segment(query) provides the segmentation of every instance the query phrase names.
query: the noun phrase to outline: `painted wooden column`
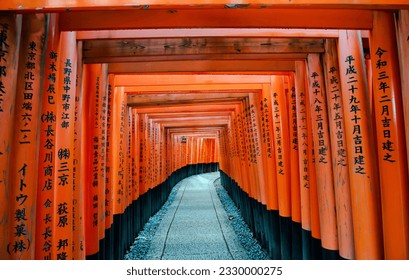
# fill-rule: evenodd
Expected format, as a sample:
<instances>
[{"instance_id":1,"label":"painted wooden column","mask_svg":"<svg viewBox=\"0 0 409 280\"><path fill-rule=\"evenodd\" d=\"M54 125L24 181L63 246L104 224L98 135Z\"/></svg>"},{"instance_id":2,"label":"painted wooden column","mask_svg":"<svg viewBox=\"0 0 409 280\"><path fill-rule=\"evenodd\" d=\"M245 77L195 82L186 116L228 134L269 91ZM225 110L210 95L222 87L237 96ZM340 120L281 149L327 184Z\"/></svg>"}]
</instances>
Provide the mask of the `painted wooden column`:
<instances>
[{"instance_id":1,"label":"painted wooden column","mask_svg":"<svg viewBox=\"0 0 409 280\"><path fill-rule=\"evenodd\" d=\"M329 130L332 137L330 137L331 142L332 164L334 179L335 202L336 207L338 235L339 253L342 258L351 259L355 259L351 202L347 153L343 107L341 96L340 74L339 72L337 47L335 39L327 39L325 43L325 53L323 57L325 80L327 96L329 125Z\"/></svg>"},{"instance_id":2,"label":"painted wooden column","mask_svg":"<svg viewBox=\"0 0 409 280\"><path fill-rule=\"evenodd\" d=\"M373 140L374 131L372 127L372 116L369 110L369 94L366 79L364 60L361 36L359 31L349 31L341 30L339 32L338 51L343 104L345 123L345 137L347 141L347 148L351 195L352 214L354 231L355 251L355 255L357 259L383 259L382 228L380 202L379 177L376 162L375 144Z\"/></svg>"},{"instance_id":3,"label":"painted wooden column","mask_svg":"<svg viewBox=\"0 0 409 280\"><path fill-rule=\"evenodd\" d=\"M104 68L102 64L88 64L84 66L84 74L85 92L84 105L86 125L85 125L83 141L87 141L84 158L86 158L87 163L86 170L85 200L86 222L86 254L88 258L96 258L100 248L99 243L101 232L101 224L103 219L101 216L103 213L102 208L105 203L104 198L100 193L105 191L105 180L101 186L102 180L100 179L101 173L101 169L100 165L102 145L101 140L101 110L103 101L104 89L103 84Z\"/></svg>"},{"instance_id":4,"label":"painted wooden column","mask_svg":"<svg viewBox=\"0 0 409 280\"><path fill-rule=\"evenodd\" d=\"M266 154L266 167L267 186L266 190L267 200L267 204L268 210L273 210L278 211L277 177L276 170L275 159L275 155L273 131L273 124L271 92L271 86L268 84L263 85L262 96L262 100L260 100L261 119L262 135L262 144L265 148L264 150Z\"/></svg>"},{"instance_id":5,"label":"painted wooden column","mask_svg":"<svg viewBox=\"0 0 409 280\"><path fill-rule=\"evenodd\" d=\"M292 259L302 259L302 244L301 221L301 204L299 168L299 150L298 137L297 114L295 82L295 78L293 72L287 76L288 84L287 99L287 103L289 119L289 126L291 143L290 154L291 176L291 198L292 230Z\"/></svg>"},{"instance_id":6,"label":"painted wooden column","mask_svg":"<svg viewBox=\"0 0 409 280\"><path fill-rule=\"evenodd\" d=\"M145 170L145 150L144 152L145 146L145 134L144 130L146 129L145 126L145 115L143 114L139 114L139 123L138 127L139 143L139 183L140 193L141 195L145 193L145 182L144 180L146 171ZM173 156L172 157L170 163L169 161L170 167L170 172L174 171L173 170ZM170 140L168 145L172 145L172 141ZM170 154L173 155L171 147L170 148L171 150Z\"/></svg>"},{"instance_id":7,"label":"painted wooden column","mask_svg":"<svg viewBox=\"0 0 409 280\"><path fill-rule=\"evenodd\" d=\"M266 169L267 185L266 189L268 217L268 238L269 254L272 259L281 259L281 244L280 237L279 214L278 194L277 185L277 179L276 160L274 144L273 112L272 103L271 84L264 84L262 90L262 98L260 102L261 117L262 123L262 143L265 148L264 152L266 159Z\"/></svg>"},{"instance_id":8,"label":"painted wooden column","mask_svg":"<svg viewBox=\"0 0 409 280\"><path fill-rule=\"evenodd\" d=\"M98 204L99 220L98 224L99 230L99 238L100 242L103 241L101 244L101 249L105 249L105 245L106 215L106 161L107 155L106 151L107 143L107 121L108 99L108 68L107 64L102 64L101 74L100 79L99 94L98 119L96 120L98 123L98 135L94 136L99 138L98 172ZM99 258L104 258L105 253L103 250Z\"/></svg>"},{"instance_id":9,"label":"painted wooden column","mask_svg":"<svg viewBox=\"0 0 409 280\"><path fill-rule=\"evenodd\" d=\"M283 76L273 75L271 78L273 118L274 136L274 140L276 152L276 162L277 180L278 198L280 221L280 230L281 252L282 259L291 259L291 193L290 147L289 124L287 109L286 98L284 90L284 85Z\"/></svg>"},{"instance_id":10,"label":"painted wooden column","mask_svg":"<svg viewBox=\"0 0 409 280\"><path fill-rule=\"evenodd\" d=\"M400 10L396 15L396 24L397 42L400 70L401 86L403 106L404 119L405 127L409 127L409 79L407 74L406 74L409 63L409 10ZM406 137L406 146L408 150L409 144L409 129L405 129ZM407 153L407 160L409 163L409 153Z\"/></svg>"},{"instance_id":11,"label":"painted wooden column","mask_svg":"<svg viewBox=\"0 0 409 280\"><path fill-rule=\"evenodd\" d=\"M399 63L393 14L389 12L374 11L374 24L371 35L371 54L373 77L373 86L375 110L380 182L381 195L384 249L385 259L409 259L409 187L406 144L405 139L405 130L403 113L401 83L400 78Z\"/></svg>"},{"instance_id":12,"label":"painted wooden column","mask_svg":"<svg viewBox=\"0 0 409 280\"><path fill-rule=\"evenodd\" d=\"M52 259L65 260L73 259L73 253L72 249L73 241L73 186L74 178L73 174L74 152L75 103L76 85L76 68L77 60L76 53L77 49L75 32L61 32L58 61L57 64L57 77L55 101L56 105L55 148L54 158L55 162L54 183L54 189L53 216L55 220L53 227L53 243L52 250L53 254Z\"/></svg>"},{"instance_id":13,"label":"painted wooden column","mask_svg":"<svg viewBox=\"0 0 409 280\"><path fill-rule=\"evenodd\" d=\"M328 118L328 113L326 95L324 77L320 56L317 54L309 54L307 64L309 83L309 96L312 127L315 156L317 181L318 199L320 215L320 222L322 246L324 248L323 255L324 259L332 259L337 258L338 250L338 242L337 223L335 209L335 201L333 180L332 167L332 156L330 148L330 140Z\"/></svg>"},{"instance_id":14,"label":"painted wooden column","mask_svg":"<svg viewBox=\"0 0 409 280\"><path fill-rule=\"evenodd\" d=\"M10 14L0 16L0 126L2 129L0 136L0 224L0 259L8 259L10 255L7 250L9 231L9 206L12 198L9 192L11 188L8 177L9 167L10 161L12 160L10 148L11 147L14 124L14 115L16 94L17 78L17 74L19 62L20 41L22 20L22 16Z\"/></svg>"},{"instance_id":15,"label":"painted wooden column","mask_svg":"<svg viewBox=\"0 0 409 280\"><path fill-rule=\"evenodd\" d=\"M251 122L251 117L250 110L251 112L250 102L248 97L245 97L243 103L244 103L243 108L242 114L243 118L243 128L246 140L245 145L248 164L249 184L249 194L251 198L258 200L260 195L259 190L259 185L258 181L259 179L257 175L256 156L255 145L253 146L254 141L253 134L253 128Z\"/></svg>"},{"instance_id":16,"label":"painted wooden column","mask_svg":"<svg viewBox=\"0 0 409 280\"><path fill-rule=\"evenodd\" d=\"M53 230L55 221L54 208L48 206L54 203L55 181L54 175L56 168L54 156L55 152L56 113L57 70L60 34L57 24L57 16L54 14L49 17L49 23L47 38L47 45L45 65L46 65L44 75L45 79L42 93L41 120L39 135L40 139L38 172L36 222L35 259L44 260L52 260L53 235Z\"/></svg>"},{"instance_id":17,"label":"painted wooden column","mask_svg":"<svg viewBox=\"0 0 409 280\"><path fill-rule=\"evenodd\" d=\"M17 84L14 114L13 136L9 153L14 156L9 165L8 181L10 186L9 193L10 208L8 225L9 233L7 252L9 259L35 259L35 228L38 173L38 158L41 90L42 90L46 47L42 41L46 31L46 16L42 14L30 14L23 17L20 51L20 55L18 65ZM50 203L46 206L53 207Z\"/></svg>"},{"instance_id":18,"label":"painted wooden column","mask_svg":"<svg viewBox=\"0 0 409 280\"><path fill-rule=\"evenodd\" d=\"M113 174L114 157L116 156L112 153L113 145L117 144L112 139L116 139L113 133L113 125L112 121L113 117L113 110L114 88L114 74L109 74L108 77L107 100L106 128L106 170L105 193L105 227L107 235L108 248L108 252L106 252L106 259L114 259L114 245L115 247L114 238L115 238L113 226L114 219L113 218L114 214L113 207L114 187Z\"/></svg>"},{"instance_id":19,"label":"painted wooden column","mask_svg":"<svg viewBox=\"0 0 409 280\"><path fill-rule=\"evenodd\" d=\"M139 188L139 180L138 176L139 174L138 170L139 166L138 162L139 160L138 145L139 145L138 138L138 115L136 109L132 108L131 110L132 124L131 152L132 158L131 168L132 176L132 200L135 204L140 195ZM134 227L135 231L139 229L136 225L140 222L138 221L139 217L135 214L137 214L135 209L134 212L135 216L133 217L134 221Z\"/></svg>"},{"instance_id":20,"label":"painted wooden column","mask_svg":"<svg viewBox=\"0 0 409 280\"><path fill-rule=\"evenodd\" d=\"M84 176L84 169L82 167L82 163L85 159L83 157L82 149L84 141L82 130L84 126L83 118L84 110L83 104L84 100L83 73L82 47L83 43L80 40L77 44L77 68L75 104L75 115L74 138L74 154L73 173L74 177L73 192L73 215L74 219L73 230L74 228L73 237L74 242L73 245L73 258L77 260L83 260L86 258L85 247L85 206L84 199L85 201L84 193L85 187Z\"/></svg>"},{"instance_id":21,"label":"painted wooden column","mask_svg":"<svg viewBox=\"0 0 409 280\"><path fill-rule=\"evenodd\" d=\"M308 140L308 149L309 181L310 198L311 232L311 253L312 259L322 259L322 251L320 221L320 216L318 196L318 189L316 169L316 160L315 155L316 151L314 147L313 135L313 131L312 127L313 125L310 107L310 100L308 90L305 98L307 119L308 135L307 142ZM305 83L308 89L308 74L305 77Z\"/></svg>"},{"instance_id":22,"label":"painted wooden column","mask_svg":"<svg viewBox=\"0 0 409 280\"><path fill-rule=\"evenodd\" d=\"M310 196L310 189L311 179L309 175L309 159L310 153L308 144L309 130L307 118L307 110L309 110L306 105L307 104L306 97L307 95L305 79L306 81L306 65L304 61L297 61L295 64L295 82L297 121L297 132L299 152L298 165L299 172L301 213L302 239L302 248L303 259L311 259L311 219Z\"/></svg>"},{"instance_id":23,"label":"painted wooden column","mask_svg":"<svg viewBox=\"0 0 409 280\"><path fill-rule=\"evenodd\" d=\"M266 205L267 200L266 195L266 182L264 169L265 159L262 157L266 156L262 153L261 139L262 135L260 130L261 126L260 107L258 106L260 98L259 97L260 93L250 93L249 97L250 105L250 111L249 111L253 136L252 142L254 147L253 152L254 159L256 166L258 181L258 189L259 195L258 199L261 204Z\"/></svg>"},{"instance_id":24,"label":"painted wooden column","mask_svg":"<svg viewBox=\"0 0 409 280\"><path fill-rule=\"evenodd\" d=\"M114 87L112 95L111 122L111 135L109 160L110 164L110 180L112 183L112 207L114 231L114 241L116 249L114 251L115 255L115 259L122 258L124 254L122 246L122 230L123 224L122 222L125 205L125 190L126 186L125 177L125 156L126 152L125 147L125 123L126 95L123 87Z\"/></svg>"}]
</instances>

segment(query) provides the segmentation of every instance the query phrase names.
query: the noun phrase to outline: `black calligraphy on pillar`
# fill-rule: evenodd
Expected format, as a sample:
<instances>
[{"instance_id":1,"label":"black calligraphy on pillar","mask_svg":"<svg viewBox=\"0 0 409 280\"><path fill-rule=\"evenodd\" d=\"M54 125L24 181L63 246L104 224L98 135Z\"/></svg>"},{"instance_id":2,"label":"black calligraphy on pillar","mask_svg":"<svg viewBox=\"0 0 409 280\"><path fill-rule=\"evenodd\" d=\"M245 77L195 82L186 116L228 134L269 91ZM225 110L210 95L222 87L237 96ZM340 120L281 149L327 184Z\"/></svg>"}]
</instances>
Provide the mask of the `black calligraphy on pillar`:
<instances>
[{"instance_id":1,"label":"black calligraphy on pillar","mask_svg":"<svg viewBox=\"0 0 409 280\"><path fill-rule=\"evenodd\" d=\"M99 199L98 195L99 175L99 161L101 148L100 147L100 139L98 134L100 122L100 114L99 110L100 106L100 78L96 76L95 85L95 105L94 128L93 146L92 163L92 187L94 190L93 192L94 194L92 198L92 226L97 228L98 224L98 213L99 205L98 203Z\"/></svg>"},{"instance_id":2,"label":"black calligraphy on pillar","mask_svg":"<svg viewBox=\"0 0 409 280\"><path fill-rule=\"evenodd\" d=\"M254 152L254 163L257 163L257 158L261 156L261 150L259 144L259 134L258 130L256 112L256 107L253 105L255 104L251 104L249 113L250 115L251 121L250 123L252 128L253 138L252 136L253 141L252 148Z\"/></svg>"},{"instance_id":3,"label":"black calligraphy on pillar","mask_svg":"<svg viewBox=\"0 0 409 280\"><path fill-rule=\"evenodd\" d=\"M36 69L36 65L37 47L36 42L30 41L28 48L26 65L26 71L24 75L24 87L23 96L22 111L21 120L22 126L20 129L21 134L21 138L19 141L20 144L30 144L29 136L32 132L30 125L33 117L32 112L33 108L32 103L34 92L35 76L33 70Z\"/></svg>"},{"instance_id":4,"label":"black calligraphy on pillar","mask_svg":"<svg viewBox=\"0 0 409 280\"><path fill-rule=\"evenodd\" d=\"M43 112L41 116L42 127L44 130L42 131L43 135L41 145L44 151L45 151L44 156L41 160L43 165L44 179L42 183L42 192L47 193L45 192L52 193L54 186L54 146L55 132L56 116L51 108L55 106L55 100L56 90L55 86L57 69L56 65L58 56L56 51L52 50L48 53L49 60L47 82L48 86L44 89L48 104L48 110ZM44 259L51 259L52 237L53 236L51 223L53 215L51 208L47 208L44 204L45 210L43 220L46 226L42 234L43 238L43 245L41 250L45 253ZM54 196L50 195L46 196L50 198Z\"/></svg>"},{"instance_id":5,"label":"black calligraphy on pillar","mask_svg":"<svg viewBox=\"0 0 409 280\"><path fill-rule=\"evenodd\" d=\"M326 164L328 163L327 154L328 146L325 140L324 120L323 115L325 107L322 96L321 86L317 78L320 75L314 71L311 76L312 80L312 91L314 100L311 105L316 113L316 117L315 122L317 127L318 145L318 154L319 158L317 162Z\"/></svg>"},{"instance_id":6,"label":"black calligraphy on pillar","mask_svg":"<svg viewBox=\"0 0 409 280\"><path fill-rule=\"evenodd\" d=\"M334 137L336 137L337 141L337 152L335 156L336 164L340 166L347 166L346 159L347 155L346 152L344 140L344 133L342 111L342 102L340 92L339 81L337 75L338 70L335 66L331 66L329 70L330 88L330 97L333 101L333 108L331 108L332 113L333 117L333 121L335 122L335 133Z\"/></svg>"},{"instance_id":7,"label":"black calligraphy on pillar","mask_svg":"<svg viewBox=\"0 0 409 280\"><path fill-rule=\"evenodd\" d=\"M291 143L292 145L292 149L298 151L298 141L297 122L297 115L296 100L296 96L295 87L292 87L291 90L291 102L290 107L292 123L291 122L292 139Z\"/></svg>"},{"instance_id":8,"label":"black calligraphy on pillar","mask_svg":"<svg viewBox=\"0 0 409 280\"><path fill-rule=\"evenodd\" d=\"M7 65L6 67L7 59L7 55L9 52L8 35L9 25L5 23L0 23L0 77L0 112L4 112L3 104L4 106L4 99L7 93L7 90L5 84L4 86L3 77L7 77ZM6 65L3 65L3 61L4 63Z\"/></svg>"},{"instance_id":9,"label":"black calligraphy on pillar","mask_svg":"<svg viewBox=\"0 0 409 280\"><path fill-rule=\"evenodd\" d=\"M112 85L110 84L108 85L107 104L106 125L107 128L106 133L106 154L109 155L111 151L112 145L111 139L112 111ZM106 176L105 200L106 211L105 212L105 216L108 217L111 215L110 208L111 201L109 199L111 191L109 187L110 185L110 176ZM112 163L109 160L109 156L107 156L106 159L106 167L105 171L108 175L111 171L111 167Z\"/></svg>"},{"instance_id":10,"label":"black calligraphy on pillar","mask_svg":"<svg viewBox=\"0 0 409 280\"><path fill-rule=\"evenodd\" d=\"M353 126L354 152L354 173L363 175L366 174L365 169L365 158L362 143L361 120L360 114L361 108L360 109L361 102L355 95L359 89L356 87L358 82L358 74L354 64L355 59L352 55L346 56L345 62L348 63L345 74L347 78L349 98L349 110L353 117L351 120L353 122Z\"/></svg>"},{"instance_id":11,"label":"black calligraphy on pillar","mask_svg":"<svg viewBox=\"0 0 409 280\"><path fill-rule=\"evenodd\" d=\"M382 130L382 143L383 161L387 162L392 163L396 162L395 155L395 150L394 146L396 144L392 141L391 134L390 124L392 120L393 114L391 111L393 107L391 99L390 79L389 74L385 69L388 64L388 61L381 57L388 51L379 47L378 47L375 53L377 57L376 66L376 72L377 84L373 86L377 86L379 91L378 101L382 108L381 112Z\"/></svg>"},{"instance_id":12,"label":"black calligraphy on pillar","mask_svg":"<svg viewBox=\"0 0 409 280\"><path fill-rule=\"evenodd\" d=\"M28 250L30 244L27 227L26 223L28 219L27 214L27 207L25 203L28 198L28 196L26 192L27 186L26 178L28 165L24 163L18 171L18 175L20 180L18 187L19 192L16 196L15 200L18 204L18 208L14 211L14 219L16 223L14 230L14 236L12 236L16 238L13 243L9 243L8 248L9 254L15 254L22 253Z\"/></svg>"},{"instance_id":13,"label":"black calligraphy on pillar","mask_svg":"<svg viewBox=\"0 0 409 280\"><path fill-rule=\"evenodd\" d=\"M72 64L71 59L67 58L64 63L63 74L63 83L62 87L63 91L61 96L62 106L61 124L61 128L65 129L69 128L70 124L70 116L69 112L71 108L71 86L72 80L71 82L72 74Z\"/></svg>"},{"instance_id":14,"label":"black calligraphy on pillar","mask_svg":"<svg viewBox=\"0 0 409 280\"><path fill-rule=\"evenodd\" d=\"M282 136L283 132L281 129L281 116L282 112L280 112L280 106L278 98L278 95L275 91L272 96L273 108L274 131L275 135L276 150L278 170L277 171L279 175L284 176L285 174L284 168L283 151L283 145L282 140L283 142Z\"/></svg>"},{"instance_id":15,"label":"black calligraphy on pillar","mask_svg":"<svg viewBox=\"0 0 409 280\"><path fill-rule=\"evenodd\" d=\"M260 101L261 123L261 132L263 143L266 147L267 155L268 158L272 158L272 140L270 125L271 120L270 119L270 110L269 103L267 98L264 98L264 99Z\"/></svg>"},{"instance_id":16,"label":"black calligraphy on pillar","mask_svg":"<svg viewBox=\"0 0 409 280\"><path fill-rule=\"evenodd\" d=\"M120 117L120 122L119 145L119 151L118 155L119 157L118 180L118 185L119 187L117 193L117 203L120 204L123 198L124 193L125 177L125 152L124 148L125 134L125 102L121 100L120 109L121 112ZM147 172L147 169L144 165L144 175L145 173L144 184L147 180L146 176ZM144 149L144 155L147 151L147 148L145 142L147 140L144 140L143 151ZM143 122L143 126L144 132L147 128L145 122ZM145 161L145 156L144 159Z\"/></svg>"},{"instance_id":17,"label":"black calligraphy on pillar","mask_svg":"<svg viewBox=\"0 0 409 280\"><path fill-rule=\"evenodd\" d=\"M300 142L301 151L300 155L302 163L302 169L299 171L302 172L302 183L304 188L309 188L309 184L308 155L308 137L307 122L306 115L307 117L306 106L306 97L304 92L299 92L299 101L298 105L299 107L299 111L298 134L300 136L301 144Z\"/></svg>"}]
</instances>

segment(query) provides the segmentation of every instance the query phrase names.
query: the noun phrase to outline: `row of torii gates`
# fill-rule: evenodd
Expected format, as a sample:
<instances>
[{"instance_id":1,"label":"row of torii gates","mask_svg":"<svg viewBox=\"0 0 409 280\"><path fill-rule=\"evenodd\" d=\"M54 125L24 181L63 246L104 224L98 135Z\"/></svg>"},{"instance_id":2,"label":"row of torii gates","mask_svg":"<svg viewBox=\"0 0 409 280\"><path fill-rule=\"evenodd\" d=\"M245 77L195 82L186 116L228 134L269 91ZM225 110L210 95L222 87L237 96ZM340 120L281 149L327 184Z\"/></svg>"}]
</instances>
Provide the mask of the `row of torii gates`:
<instances>
[{"instance_id":1,"label":"row of torii gates","mask_svg":"<svg viewBox=\"0 0 409 280\"><path fill-rule=\"evenodd\" d=\"M134 4L121 0L106 0L97 7L92 0L60 1L35 0L31 1L3 0L0 4L0 224L0 259L120 259L150 216L158 210L177 181L192 174L220 170L223 184L242 211L243 216L273 259L409 259L409 189L408 172L409 110L409 2L401 0L322 1L318 0L269 1L250 0L245 3L219 0L181 1L177 5L165 0L144 0Z\"/></svg>"}]
</instances>

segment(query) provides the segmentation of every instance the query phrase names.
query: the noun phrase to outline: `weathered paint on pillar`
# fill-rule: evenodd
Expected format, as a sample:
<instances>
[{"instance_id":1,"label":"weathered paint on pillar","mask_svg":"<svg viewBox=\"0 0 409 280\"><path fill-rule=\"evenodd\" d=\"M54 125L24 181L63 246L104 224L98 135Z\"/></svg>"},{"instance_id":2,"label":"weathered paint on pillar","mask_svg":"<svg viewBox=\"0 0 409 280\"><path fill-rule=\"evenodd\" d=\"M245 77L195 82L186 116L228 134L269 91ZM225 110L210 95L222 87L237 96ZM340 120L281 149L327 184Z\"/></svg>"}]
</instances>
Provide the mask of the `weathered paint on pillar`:
<instances>
[{"instance_id":1,"label":"weathered paint on pillar","mask_svg":"<svg viewBox=\"0 0 409 280\"><path fill-rule=\"evenodd\" d=\"M373 139L372 116L369 110L369 94L366 79L363 51L361 40L361 36L359 31L349 31L341 30L339 33L338 50L342 93L342 100L344 105L345 129L345 137L347 141L347 148L350 182L352 211L354 231L355 249L356 259L379 259L383 258L382 230L382 224L380 204L380 196L378 170L375 162L376 156Z\"/></svg>"},{"instance_id":2,"label":"weathered paint on pillar","mask_svg":"<svg viewBox=\"0 0 409 280\"><path fill-rule=\"evenodd\" d=\"M373 77L373 86L378 146L378 155L382 208L383 235L385 259L409 259L409 182L408 178L404 120L403 115L402 96L394 20L392 12L374 11L374 24L371 35L371 54Z\"/></svg>"},{"instance_id":3,"label":"weathered paint on pillar","mask_svg":"<svg viewBox=\"0 0 409 280\"><path fill-rule=\"evenodd\" d=\"M305 99L307 120L308 134L307 140L308 142L308 161L309 183L310 203L311 231L312 237L317 240L321 240L320 218L319 211L318 192L317 185L316 162L315 155L316 151L314 147L312 124L312 119L310 107L310 101L308 88L306 88L306 95ZM308 74L306 74L304 78L305 78L305 85L308 86Z\"/></svg>"},{"instance_id":4,"label":"weathered paint on pillar","mask_svg":"<svg viewBox=\"0 0 409 280\"><path fill-rule=\"evenodd\" d=\"M10 153L14 156L9 165L10 200L9 221L8 227L9 231L9 238L7 246L8 259L35 259L35 231L38 169L39 121L41 93L44 79L43 75L45 59L45 47L43 40L46 30L46 16L42 14L30 14L23 17L19 62L18 66L17 85L14 115L14 133Z\"/></svg>"},{"instance_id":5,"label":"weathered paint on pillar","mask_svg":"<svg viewBox=\"0 0 409 280\"><path fill-rule=\"evenodd\" d=\"M260 93L259 92L255 93L250 93L249 97L250 105L250 110L249 112L251 121L250 123L252 127L253 137L252 142L254 146L254 158L256 165L257 174L258 180L259 202L265 205L267 200L266 195L266 189L267 187L265 178L264 167L265 162L263 158L262 152L261 141L261 133L260 128L261 126L260 107L258 106L260 98L259 97Z\"/></svg>"},{"instance_id":6,"label":"weathered paint on pillar","mask_svg":"<svg viewBox=\"0 0 409 280\"><path fill-rule=\"evenodd\" d=\"M322 247L331 250L338 250L338 237L336 216L335 209L335 201L333 180L332 167L332 156L330 148L330 142L327 105L324 77L319 54L309 54L307 63L309 83L309 96L313 138L315 154L315 161L317 180L318 199L320 215L320 222Z\"/></svg>"},{"instance_id":7,"label":"weathered paint on pillar","mask_svg":"<svg viewBox=\"0 0 409 280\"><path fill-rule=\"evenodd\" d=\"M114 214L122 214L124 210L123 203L124 205L125 177L125 145L124 141L125 133L124 134L125 119L126 95L123 87L115 87L114 89L112 113L112 148L113 158L111 170L111 173L114 190L113 196L113 210Z\"/></svg>"},{"instance_id":8,"label":"weathered paint on pillar","mask_svg":"<svg viewBox=\"0 0 409 280\"><path fill-rule=\"evenodd\" d=\"M407 75L407 68L409 64L409 10L400 10L396 15L396 24L397 42L400 70L401 86L403 106L404 119L405 127L409 127L409 79ZM406 137L406 147L409 148L409 129L405 129ZM407 160L409 163L409 153L407 153Z\"/></svg>"},{"instance_id":9,"label":"weathered paint on pillar","mask_svg":"<svg viewBox=\"0 0 409 280\"><path fill-rule=\"evenodd\" d=\"M260 103L262 126L262 143L265 147L267 172L266 173L267 180L268 184L266 189L268 210L278 210L277 176L276 170L275 157L274 141L273 132L273 125L271 91L271 86L268 84L263 86L262 95L262 99Z\"/></svg>"},{"instance_id":10,"label":"weathered paint on pillar","mask_svg":"<svg viewBox=\"0 0 409 280\"><path fill-rule=\"evenodd\" d=\"M276 151L277 179L278 196L279 212L281 217L291 217L291 182L290 159L289 132L288 117L286 107L286 102L283 81L283 77L275 75L271 77L273 113L274 139Z\"/></svg>"},{"instance_id":11,"label":"weathered paint on pillar","mask_svg":"<svg viewBox=\"0 0 409 280\"><path fill-rule=\"evenodd\" d=\"M98 201L99 223L98 221L99 229L99 240L105 239L105 220L106 214L105 210L106 182L106 148L107 144L106 140L107 128L107 117L108 95L108 68L107 64L102 64L101 71L99 91L100 98L99 101L98 108L97 108L99 112L97 118L98 128L97 132L94 136L99 138L99 144L98 167Z\"/></svg>"},{"instance_id":12,"label":"weathered paint on pillar","mask_svg":"<svg viewBox=\"0 0 409 280\"><path fill-rule=\"evenodd\" d=\"M332 165L333 170L337 220L339 251L340 256L346 259L355 259L354 247L353 229L350 191L346 141L345 136L345 131L343 107L341 96L340 74L339 72L337 48L335 39L327 39L325 45L326 52L323 57L328 107L329 128L331 136Z\"/></svg>"},{"instance_id":13,"label":"weathered paint on pillar","mask_svg":"<svg viewBox=\"0 0 409 280\"><path fill-rule=\"evenodd\" d=\"M113 222L113 205L114 185L113 176L112 174L115 155L112 153L114 142L115 137L113 134L113 121L112 123L113 115L113 110L114 88L114 75L109 73L108 77L107 100L107 105L106 128L107 126L106 135L106 171L105 194L105 228L108 229L112 226Z\"/></svg>"},{"instance_id":14,"label":"weathered paint on pillar","mask_svg":"<svg viewBox=\"0 0 409 280\"><path fill-rule=\"evenodd\" d=\"M101 64L85 64L84 68L84 121L83 138L85 142L85 152L84 156L86 164L84 171L85 179L85 219L86 255L88 256L95 255L99 250L99 203L101 203L99 196L98 180L99 172L99 164L98 164L100 148L99 129L99 104L101 101L100 93L102 66Z\"/></svg>"},{"instance_id":15,"label":"weathered paint on pillar","mask_svg":"<svg viewBox=\"0 0 409 280\"><path fill-rule=\"evenodd\" d=\"M291 183L291 208L292 220L297 223L301 223L301 203L300 190L299 165L299 155L298 132L297 119L296 96L295 83L294 78L294 74L291 73L288 77L288 85L287 100L290 131L290 137L291 145L290 149Z\"/></svg>"},{"instance_id":16,"label":"weathered paint on pillar","mask_svg":"<svg viewBox=\"0 0 409 280\"><path fill-rule=\"evenodd\" d=\"M295 89L296 97L297 131L299 154L298 163L300 188L301 220L301 226L304 231L302 239L303 247L303 259L311 259L310 239L307 234L311 235L312 228L311 223L310 188L310 185L316 182L311 182L309 158L311 157L308 140L310 136L308 124L308 117L307 112L309 112L309 108L307 106L307 96L308 92L306 89L306 66L305 61L297 61L295 64Z\"/></svg>"},{"instance_id":17,"label":"weathered paint on pillar","mask_svg":"<svg viewBox=\"0 0 409 280\"><path fill-rule=\"evenodd\" d=\"M55 148L54 158L55 162L54 183L54 189L53 216L55 220L53 227L53 259L62 260L68 260L73 259L72 244L73 246L73 186L74 178L73 174L74 152L75 103L76 85L76 66L77 60L76 53L77 49L75 32L61 32L60 45L58 54L57 71L57 77L55 101L56 105Z\"/></svg>"},{"instance_id":18,"label":"weathered paint on pillar","mask_svg":"<svg viewBox=\"0 0 409 280\"><path fill-rule=\"evenodd\" d=\"M14 123L14 116L17 80L17 74L19 62L20 39L21 33L22 15L17 16L12 14L6 15L1 14L0 17L0 104L0 126L2 129L0 136L0 223L0 259L6 259L10 257L7 251L8 238L9 234L9 206L11 198L10 191L11 186L8 177L10 157L10 150L12 139Z\"/></svg>"},{"instance_id":19,"label":"weathered paint on pillar","mask_svg":"<svg viewBox=\"0 0 409 280\"><path fill-rule=\"evenodd\" d=\"M37 209L35 253L35 259L44 260L55 258L52 254L53 242L53 229L55 221L55 213L53 207L47 207L49 201L54 204L55 180L55 176L56 168L54 155L55 155L56 132L57 104L57 84L58 58L60 34L57 24L57 16L54 14L49 17L47 40L47 45L45 67L45 78L42 96L42 108L40 130L40 137L38 175L37 194Z\"/></svg>"},{"instance_id":20,"label":"weathered paint on pillar","mask_svg":"<svg viewBox=\"0 0 409 280\"><path fill-rule=\"evenodd\" d=\"M85 206L84 199L85 201L84 192L84 174L82 166L82 162L84 161L83 155L81 151L84 140L82 132L83 125L83 104L84 97L83 80L82 82L83 74L82 49L83 44L80 40L77 44L77 68L75 104L75 115L74 138L74 172L73 199L74 229L73 236L74 240L73 247L73 255L75 260L82 260L86 258L85 251Z\"/></svg>"}]
</instances>

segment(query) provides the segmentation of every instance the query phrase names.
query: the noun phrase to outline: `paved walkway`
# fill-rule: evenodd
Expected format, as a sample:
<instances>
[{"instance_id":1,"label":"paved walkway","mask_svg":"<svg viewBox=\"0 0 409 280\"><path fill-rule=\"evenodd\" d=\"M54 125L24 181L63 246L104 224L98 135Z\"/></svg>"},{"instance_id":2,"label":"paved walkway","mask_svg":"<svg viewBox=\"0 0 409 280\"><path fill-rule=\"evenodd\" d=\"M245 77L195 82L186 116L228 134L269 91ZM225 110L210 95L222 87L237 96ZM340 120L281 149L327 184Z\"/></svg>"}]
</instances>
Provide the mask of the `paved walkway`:
<instances>
[{"instance_id":1,"label":"paved walkway","mask_svg":"<svg viewBox=\"0 0 409 280\"><path fill-rule=\"evenodd\" d=\"M179 259L192 260L208 260L249 259L230 223L227 215L221 203L215 190L213 182L219 177L219 172L205 174L192 176L179 182L181 185L174 201L169 207L167 212L157 230L153 239L149 250L146 256L147 260L175 260Z\"/></svg>"}]
</instances>

